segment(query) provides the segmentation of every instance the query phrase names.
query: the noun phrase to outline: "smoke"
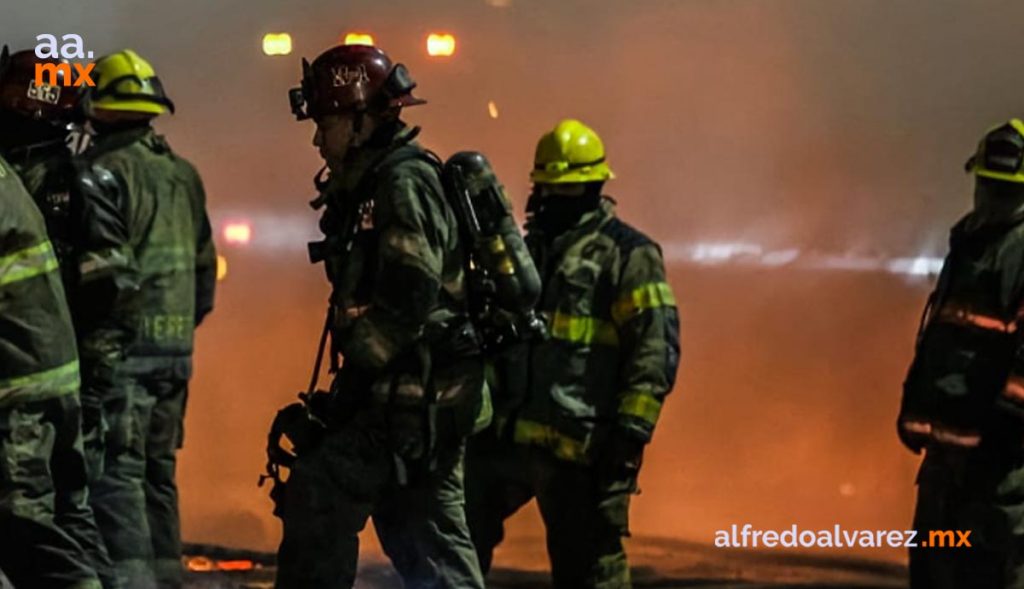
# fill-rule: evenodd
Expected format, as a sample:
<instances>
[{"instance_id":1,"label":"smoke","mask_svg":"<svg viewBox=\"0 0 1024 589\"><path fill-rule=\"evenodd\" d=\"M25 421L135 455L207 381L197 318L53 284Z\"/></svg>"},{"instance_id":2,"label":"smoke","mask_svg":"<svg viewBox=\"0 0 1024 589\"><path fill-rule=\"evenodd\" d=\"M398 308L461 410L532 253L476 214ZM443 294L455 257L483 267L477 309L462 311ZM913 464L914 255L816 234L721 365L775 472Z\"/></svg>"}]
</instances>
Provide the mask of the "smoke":
<instances>
[{"instance_id":1,"label":"smoke","mask_svg":"<svg viewBox=\"0 0 1024 589\"><path fill-rule=\"evenodd\" d=\"M408 111L409 120L424 127L423 142L444 155L463 149L485 150L522 211L535 140L561 117L581 118L602 133L617 180L607 185L625 219L664 243L754 243L765 252L798 250L880 260L943 255L947 228L969 205L970 184L960 166L985 129L1019 112L1024 78L1007 74L1024 50L1024 4L1011 0L855 0L725 1L469 0L369 2L184 1L169 3L104 0L75 4L48 0L4 6L0 37L16 48L30 46L36 33L79 33L97 54L130 45L154 62L179 111L159 124L176 150L196 163L204 178L215 219L254 218L253 248L222 247L230 268L214 313L201 329L180 471L185 534L192 540L273 549L279 533L267 500L255 486L268 425L277 407L293 400L312 362L327 292L321 269L307 265L300 246L315 233L316 215L305 206L319 162L311 146L312 124L292 121L285 93L299 77L298 56L313 57L350 29L366 30L414 75L429 105ZM682 305L683 368L650 452L633 513L633 532L710 541L715 529L746 522L767 527L803 526L904 527L911 514L914 459L899 449L892 425L918 313L928 285L885 272L818 272L791 267L676 266L671 279ZM433 30L453 32L460 43L453 60L427 58L425 35ZM291 32L296 52L285 58L267 58L258 47L264 32ZM514 534L538 533L534 513L512 522ZM259 249L260 236L295 248Z\"/></svg>"}]
</instances>

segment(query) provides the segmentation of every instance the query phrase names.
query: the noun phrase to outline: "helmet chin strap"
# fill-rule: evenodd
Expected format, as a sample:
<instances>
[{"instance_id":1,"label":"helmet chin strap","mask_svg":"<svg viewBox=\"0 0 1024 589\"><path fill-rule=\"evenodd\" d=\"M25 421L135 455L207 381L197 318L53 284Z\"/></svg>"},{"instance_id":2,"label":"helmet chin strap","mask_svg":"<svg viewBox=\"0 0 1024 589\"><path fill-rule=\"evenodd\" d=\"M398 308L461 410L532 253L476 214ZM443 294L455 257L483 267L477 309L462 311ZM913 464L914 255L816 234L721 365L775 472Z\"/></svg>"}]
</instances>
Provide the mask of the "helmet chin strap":
<instances>
[{"instance_id":1,"label":"helmet chin strap","mask_svg":"<svg viewBox=\"0 0 1024 589\"><path fill-rule=\"evenodd\" d=\"M361 138L362 133L365 125L365 110L356 110L352 119L352 132L346 147L346 157L351 153L353 149L360 149L366 142L366 138Z\"/></svg>"}]
</instances>

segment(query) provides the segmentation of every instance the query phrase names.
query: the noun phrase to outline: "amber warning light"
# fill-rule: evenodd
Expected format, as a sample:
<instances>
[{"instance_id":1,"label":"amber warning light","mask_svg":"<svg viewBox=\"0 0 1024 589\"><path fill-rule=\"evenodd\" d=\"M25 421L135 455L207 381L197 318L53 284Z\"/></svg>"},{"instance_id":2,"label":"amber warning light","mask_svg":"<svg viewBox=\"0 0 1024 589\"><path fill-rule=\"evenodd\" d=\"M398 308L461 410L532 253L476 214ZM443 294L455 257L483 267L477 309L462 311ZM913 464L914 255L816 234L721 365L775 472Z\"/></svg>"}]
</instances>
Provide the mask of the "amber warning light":
<instances>
[{"instance_id":1,"label":"amber warning light","mask_svg":"<svg viewBox=\"0 0 1024 589\"><path fill-rule=\"evenodd\" d=\"M263 52L269 56L277 56L290 54L292 50L292 41L291 36L287 33L267 33L263 39Z\"/></svg>"},{"instance_id":2,"label":"amber warning light","mask_svg":"<svg viewBox=\"0 0 1024 589\"><path fill-rule=\"evenodd\" d=\"M223 230L223 238L227 243L237 245L247 245L251 241L252 235L252 229L250 224L245 222L233 222L227 224Z\"/></svg>"},{"instance_id":3,"label":"amber warning light","mask_svg":"<svg viewBox=\"0 0 1024 589\"><path fill-rule=\"evenodd\" d=\"M456 38L451 34L445 34L433 33L428 36L427 41L427 51L430 56L441 57L448 57L454 54L456 46Z\"/></svg>"},{"instance_id":4,"label":"amber warning light","mask_svg":"<svg viewBox=\"0 0 1024 589\"><path fill-rule=\"evenodd\" d=\"M375 41L372 35L366 33L354 32L350 32L345 35L344 40L344 45L366 45L371 46L375 45Z\"/></svg>"}]
</instances>

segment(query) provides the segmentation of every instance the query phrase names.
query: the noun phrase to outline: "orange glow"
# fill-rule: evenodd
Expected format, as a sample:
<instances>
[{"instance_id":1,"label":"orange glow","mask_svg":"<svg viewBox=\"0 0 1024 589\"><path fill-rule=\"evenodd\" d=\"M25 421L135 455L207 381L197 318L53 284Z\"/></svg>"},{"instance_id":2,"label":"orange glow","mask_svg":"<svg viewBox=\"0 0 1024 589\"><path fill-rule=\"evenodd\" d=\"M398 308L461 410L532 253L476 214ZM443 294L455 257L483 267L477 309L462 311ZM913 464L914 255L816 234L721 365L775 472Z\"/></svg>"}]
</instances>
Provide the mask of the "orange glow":
<instances>
[{"instance_id":1,"label":"orange glow","mask_svg":"<svg viewBox=\"0 0 1024 589\"><path fill-rule=\"evenodd\" d=\"M226 242L230 244L242 245L246 245L250 242L252 235L252 230L250 224L246 222L234 222L226 225L223 231L223 236Z\"/></svg>"},{"instance_id":2,"label":"orange glow","mask_svg":"<svg viewBox=\"0 0 1024 589\"><path fill-rule=\"evenodd\" d=\"M456 46L456 41L454 36L450 34L445 34L431 33L427 39L427 51L430 56L448 57L454 54Z\"/></svg>"},{"instance_id":3,"label":"orange glow","mask_svg":"<svg viewBox=\"0 0 1024 589\"><path fill-rule=\"evenodd\" d=\"M202 572L214 571L214 562L209 558L201 556L197 556L188 559L186 567L189 571Z\"/></svg>"},{"instance_id":4,"label":"orange glow","mask_svg":"<svg viewBox=\"0 0 1024 589\"><path fill-rule=\"evenodd\" d=\"M244 571L251 570L256 567L253 562L249 560L229 560L225 561L218 561L216 565L216 569L223 571Z\"/></svg>"},{"instance_id":5,"label":"orange glow","mask_svg":"<svg viewBox=\"0 0 1024 589\"><path fill-rule=\"evenodd\" d=\"M270 56L287 55L291 53L292 49L292 41L291 36L287 33L267 33L263 39L263 51L266 55Z\"/></svg>"},{"instance_id":6,"label":"orange glow","mask_svg":"<svg viewBox=\"0 0 1024 589\"><path fill-rule=\"evenodd\" d=\"M217 256L216 279L219 281L223 280L226 276L228 271L227 261L225 257L220 255Z\"/></svg>"},{"instance_id":7,"label":"orange glow","mask_svg":"<svg viewBox=\"0 0 1024 589\"><path fill-rule=\"evenodd\" d=\"M367 33L351 32L345 35L344 40L344 45L365 45L372 46L376 44L373 36Z\"/></svg>"},{"instance_id":8,"label":"orange glow","mask_svg":"<svg viewBox=\"0 0 1024 589\"><path fill-rule=\"evenodd\" d=\"M499 116L499 112L496 103L493 101L488 101L488 110L489 114L492 119L497 119Z\"/></svg>"}]
</instances>

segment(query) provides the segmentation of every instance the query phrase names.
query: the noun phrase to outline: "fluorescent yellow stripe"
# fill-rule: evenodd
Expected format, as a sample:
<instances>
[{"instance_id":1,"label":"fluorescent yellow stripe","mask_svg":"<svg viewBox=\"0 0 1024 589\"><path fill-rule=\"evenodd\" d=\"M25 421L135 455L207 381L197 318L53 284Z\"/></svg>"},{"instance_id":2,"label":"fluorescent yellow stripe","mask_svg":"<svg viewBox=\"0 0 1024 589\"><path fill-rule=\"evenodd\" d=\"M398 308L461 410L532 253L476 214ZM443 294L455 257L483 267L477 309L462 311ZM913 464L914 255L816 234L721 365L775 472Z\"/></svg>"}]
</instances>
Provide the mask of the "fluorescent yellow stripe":
<instances>
[{"instance_id":1,"label":"fluorescent yellow stripe","mask_svg":"<svg viewBox=\"0 0 1024 589\"><path fill-rule=\"evenodd\" d=\"M618 336L616 328L612 323L592 317L567 315L556 311L551 319L551 323L549 327L551 336L557 339L587 345L594 343L613 346L618 345Z\"/></svg>"},{"instance_id":2,"label":"fluorescent yellow stripe","mask_svg":"<svg viewBox=\"0 0 1024 589\"><path fill-rule=\"evenodd\" d=\"M586 454L584 442L575 439L559 432L550 426L526 420L520 419L515 422L513 438L514 442L519 444L543 446L552 450L556 457L575 462L586 462Z\"/></svg>"},{"instance_id":3,"label":"fluorescent yellow stripe","mask_svg":"<svg viewBox=\"0 0 1024 589\"><path fill-rule=\"evenodd\" d=\"M143 251L139 263L141 267L149 269L156 273L168 272L178 270L184 271L194 269L195 253L193 249L181 246L168 245L166 246L151 246Z\"/></svg>"},{"instance_id":4,"label":"fluorescent yellow stripe","mask_svg":"<svg viewBox=\"0 0 1024 589\"><path fill-rule=\"evenodd\" d=\"M662 307L673 307L677 305L670 286L664 282L652 282L641 285L625 295L613 304L612 311L612 318L618 324L622 324L634 315L644 310Z\"/></svg>"},{"instance_id":5,"label":"fluorescent yellow stripe","mask_svg":"<svg viewBox=\"0 0 1024 589\"><path fill-rule=\"evenodd\" d=\"M79 388L79 363L77 359L56 368L6 380L0 381L0 399L11 397L17 397L21 399L29 399L40 396L53 396L73 392Z\"/></svg>"},{"instance_id":6,"label":"fluorescent yellow stripe","mask_svg":"<svg viewBox=\"0 0 1024 589\"><path fill-rule=\"evenodd\" d=\"M656 424L662 408L662 403L659 399L647 392L639 391L634 391L624 394L620 401L618 412L621 415L631 416L642 420L652 425Z\"/></svg>"},{"instance_id":7,"label":"fluorescent yellow stripe","mask_svg":"<svg viewBox=\"0 0 1024 589\"><path fill-rule=\"evenodd\" d=\"M0 258L0 286L14 283L56 270L59 266L50 241L45 241L37 245L16 252L7 256Z\"/></svg>"}]
</instances>

